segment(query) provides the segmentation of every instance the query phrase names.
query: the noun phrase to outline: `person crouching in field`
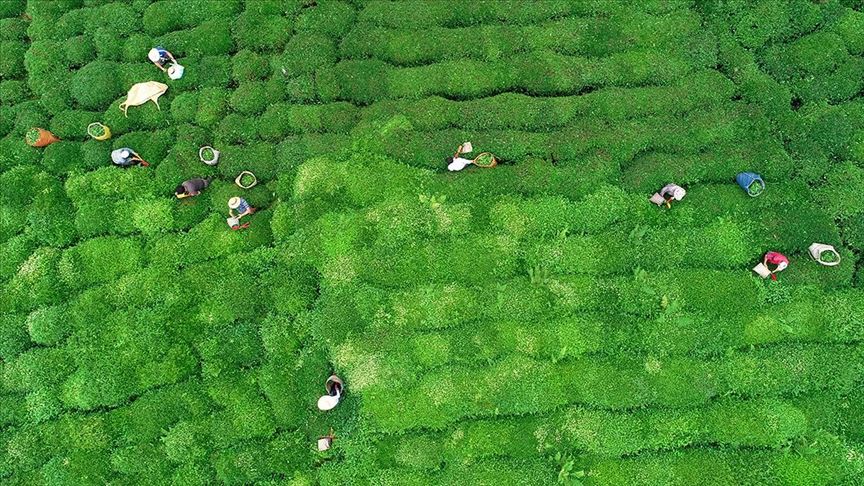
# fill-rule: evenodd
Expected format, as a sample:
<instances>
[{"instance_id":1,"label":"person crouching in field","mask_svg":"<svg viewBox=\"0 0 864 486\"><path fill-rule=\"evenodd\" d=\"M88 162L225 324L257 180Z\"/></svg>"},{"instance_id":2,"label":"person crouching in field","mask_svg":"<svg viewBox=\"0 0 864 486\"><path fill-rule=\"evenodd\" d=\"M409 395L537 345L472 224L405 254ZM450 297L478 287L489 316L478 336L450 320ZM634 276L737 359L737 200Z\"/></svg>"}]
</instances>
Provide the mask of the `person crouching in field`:
<instances>
[{"instance_id":1,"label":"person crouching in field","mask_svg":"<svg viewBox=\"0 0 864 486\"><path fill-rule=\"evenodd\" d=\"M770 251L765 254L763 259L763 263L771 272L771 276L773 280L776 280L776 273L782 271L788 267L789 261L788 257L778 252ZM769 265L774 266L773 270Z\"/></svg>"},{"instance_id":2,"label":"person crouching in field","mask_svg":"<svg viewBox=\"0 0 864 486\"><path fill-rule=\"evenodd\" d=\"M256 209L250 206L248 202L244 198L238 197L231 197L228 203L229 209L229 213L231 217L239 219L247 215L254 213Z\"/></svg>"},{"instance_id":3,"label":"person crouching in field","mask_svg":"<svg viewBox=\"0 0 864 486\"><path fill-rule=\"evenodd\" d=\"M143 160L138 154L128 147L122 147L111 152L112 163L120 167L131 167L139 164L144 167L148 167L149 163Z\"/></svg>"},{"instance_id":4,"label":"person crouching in field","mask_svg":"<svg viewBox=\"0 0 864 486\"><path fill-rule=\"evenodd\" d=\"M233 197L228 200L229 212L229 217L226 221L233 231L247 228L250 223L241 223L241 217L254 213L256 209L250 206L246 200L240 197Z\"/></svg>"},{"instance_id":5,"label":"person crouching in field","mask_svg":"<svg viewBox=\"0 0 864 486\"><path fill-rule=\"evenodd\" d=\"M183 182L175 188L175 196L179 199L196 196L200 194L205 188L209 186L210 180L202 178L195 178Z\"/></svg>"},{"instance_id":6,"label":"person crouching in field","mask_svg":"<svg viewBox=\"0 0 864 486\"><path fill-rule=\"evenodd\" d=\"M167 68L166 65L170 63L176 64L176 60L171 53L160 46L156 46L148 52L148 59L161 70L167 72Z\"/></svg>"},{"instance_id":7,"label":"person crouching in field","mask_svg":"<svg viewBox=\"0 0 864 486\"><path fill-rule=\"evenodd\" d=\"M672 201L680 201L685 197L686 193L685 189L673 183L670 183L663 187L659 192L654 194L649 200L659 206L664 205L668 208L671 208Z\"/></svg>"}]
</instances>

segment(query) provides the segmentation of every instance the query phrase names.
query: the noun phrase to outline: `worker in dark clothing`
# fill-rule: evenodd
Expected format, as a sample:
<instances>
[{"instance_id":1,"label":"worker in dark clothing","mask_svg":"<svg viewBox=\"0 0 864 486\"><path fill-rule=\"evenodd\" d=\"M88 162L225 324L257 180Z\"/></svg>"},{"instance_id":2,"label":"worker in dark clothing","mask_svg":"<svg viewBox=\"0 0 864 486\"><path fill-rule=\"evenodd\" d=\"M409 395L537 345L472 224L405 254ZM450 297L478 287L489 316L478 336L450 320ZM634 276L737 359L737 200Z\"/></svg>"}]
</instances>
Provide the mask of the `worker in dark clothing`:
<instances>
[{"instance_id":1,"label":"worker in dark clothing","mask_svg":"<svg viewBox=\"0 0 864 486\"><path fill-rule=\"evenodd\" d=\"M175 189L175 194L178 199L180 198L191 197L199 195L205 188L209 186L210 179L199 178L195 178L186 181L179 185Z\"/></svg>"}]
</instances>

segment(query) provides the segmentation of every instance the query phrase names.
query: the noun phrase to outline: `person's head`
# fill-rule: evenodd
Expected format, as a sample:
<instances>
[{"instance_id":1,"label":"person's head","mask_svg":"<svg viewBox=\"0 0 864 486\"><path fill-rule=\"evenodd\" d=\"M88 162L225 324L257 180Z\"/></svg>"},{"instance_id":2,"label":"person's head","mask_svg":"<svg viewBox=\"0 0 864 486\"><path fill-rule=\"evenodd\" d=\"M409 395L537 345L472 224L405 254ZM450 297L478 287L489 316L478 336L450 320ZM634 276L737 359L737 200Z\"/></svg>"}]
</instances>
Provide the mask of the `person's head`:
<instances>
[{"instance_id":1,"label":"person's head","mask_svg":"<svg viewBox=\"0 0 864 486\"><path fill-rule=\"evenodd\" d=\"M449 164L448 165L454 161L454 157L450 156L452 157L446 157L445 160L445 164Z\"/></svg>"},{"instance_id":2,"label":"person's head","mask_svg":"<svg viewBox=\"0 0 864 486\"><path fill-rule=\"evenodd\" d=\"M776 271L781 271L788 267L788 262L783 261L778 264Z\"/></svg>"},{"instance_id":3,"label":"person's head","mask_svg":"<svg viewBox=\"0 0 864 486\"><path fill-rule=\"evenodd\" d=\"M686 192L683 188L677 187L679 188L674 189L672 195L673 199L677 201L681 201L686 194Z\"/></svg>"},{"instance_id":4,"label":"person's head","mask_svg":"<svg viewBox=\"0 0 864 486\"><path fill-rule=\"evenodd\" d=\"M242 199L239 197L233 197L229 199L228 204L229 208L232 209L236 209L240 207Z\"/></svg>"},{"instance_id":5,"label":"person's head","mask_svg":"<svg viewBox=\"0 0 864 486\"><path fill-rule=\"evenodd\" d=\"M128 149L123 149L120 153L121 157L125 158L129 158L131 155L131 151Z\"/></svg>"},{"instance_id":6,"label":"person's head","mask_svg":"<svg viewBox=\"0 0 864 486\"><path fill-rule=\"evenodd\" d=\"M160 61L161 57L161 56L158 49L156 48L152 48L148 53L148 58L150 61L155 63Z\"/></svg>"},{"instance_id":7,"label":"person's head","mask_svg":"<svg viewBox=\"0 0 864 486\"><path fill-rule=\"evenodd\" d=\"M175 194L179 196L182 195L186 194L186 188L181 184L182 185L178 185L175 189Z\"/></svg>"}]
</instances>

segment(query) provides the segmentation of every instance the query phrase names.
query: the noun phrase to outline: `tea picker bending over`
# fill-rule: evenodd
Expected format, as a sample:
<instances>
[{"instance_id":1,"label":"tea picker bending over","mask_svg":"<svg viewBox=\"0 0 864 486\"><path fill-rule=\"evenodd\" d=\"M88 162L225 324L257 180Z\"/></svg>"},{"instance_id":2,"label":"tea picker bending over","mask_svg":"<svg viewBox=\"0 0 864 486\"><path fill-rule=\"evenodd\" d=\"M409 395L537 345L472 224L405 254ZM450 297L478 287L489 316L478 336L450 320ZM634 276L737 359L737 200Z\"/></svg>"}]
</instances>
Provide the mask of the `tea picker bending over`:
<instances>
[{"instance_id":1,"label":"tea picker bending over","mask_svg":"<svg viewBox=\"0 0 864 486\"><path fill-rule=\"evenodd\" d=\"M160 69L167 72L167 68L166 65L170 63L176 64L177 62L173 55L171 53L160 46L156 46L148 52L148 59L152 62Z\"/></svg>"},{"instance_id":2,"label":"tea picker bending over","mask_svg":"<svg viewBox=\"0 0 864 486\"><path fill-rule=\"evenodd\" d=\"M472 142L465 142L458 147L454 156L446 158L447 167L449 171L459 171L472 164L484 168L496 167L497 163L495 156L490 153L485 152L480 154L473 159L469 159L459 156L464 153L469 153L473 151Z\"/></svg>"},{"instance_id":3,"label":"tea picker bending over","mask_svg":"<svg viewBox=\"0 0 864 486\"><path fill-rule=\"evenodd\" d=\"M138 154L128 147L122 147L111 152L111 159L114 164L121 167L131 167L138 164L144 167L148 167L149 163L143 160Z\"/></svg>"},{"instance_id":4,"label":"tea picker bending over","mask_svg":"<svg viewBox=\"0 0 864 486\"><path fill-rule=\"evenodd\" d=\"M229 213L231 217L239 219L247 215L254 213L256 209L250 206L248 202L244 198L238 197L231 197L228 202L229 209Z\"/></svg>"},{"instance_id":5,"label":"tea picker bending over","mask_svg":"<svg viewBox=\"0 0 864 486\"><path fill-rule=\"evenodd\" d=\"M246 200L240 197L231 197L228 202L230 216L226 221L232 230L240 230L248 227L250 223L241 223L241 217L251 214L255 212L255 208L251 207Z\"/></svg>"},{"instance_id":6,"label":"tea picker bending over","mask_svg":"<svg viewBox=\"0 0 864 486\"><path fill-rule=\"evenodd\" d=\"M763 264L770 269L769 264L776 266L771 272L773 274L781 271L788 267L789 259L784 255L778 252L771 251L766 253L763 259Z\"/></svg>"},{"instance_id":7,"label":"tea picker bending over","mask_svg":"<svg viewBox=\"0 0 864 486\"><path fill-rule=\"evenodd\" d=\"M686 193L685 189L673 183L670 183L663 187L659 192L654 194L649 200L659 206L664 205L670 209L672 201L680 201L685 197Z\"/></svg>"},{"instance_id":8,"label":"tea picker bending over","mask_svg":"<svg viewBox=\"0 0 864 486\"><path fill-rule=\"evenodd\" d=\"M199 195L204 188L209 187L210 179L199 178L195 178L183 182L175 188L175 194L178 199L180 198L191 197Z\"/></svg>"},{"instance_id":9,"label":"tea picker bending over","mask_svg":"<svg viewBox=\"0 0 864 486\"><path fill-rule=\"evenodd\" d=\"M328 411L336 407L341 399L344 387L343 381L337 375L332 375L325 381L325 388L326 394L320 397L317 403L319 409L323 411Z\"/></svg>"}]
</instances>

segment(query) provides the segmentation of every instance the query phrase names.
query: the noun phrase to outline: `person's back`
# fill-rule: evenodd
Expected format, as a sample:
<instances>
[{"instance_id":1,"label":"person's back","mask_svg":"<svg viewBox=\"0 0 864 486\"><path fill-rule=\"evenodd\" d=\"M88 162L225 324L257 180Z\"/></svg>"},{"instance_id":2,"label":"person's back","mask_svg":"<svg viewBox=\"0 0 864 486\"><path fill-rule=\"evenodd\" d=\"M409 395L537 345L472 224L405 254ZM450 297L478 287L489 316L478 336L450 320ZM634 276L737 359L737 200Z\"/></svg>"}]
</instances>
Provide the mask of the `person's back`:
<instances>
[{"instance_id":1,"label":"person's back","mask_svg":"<svg viewBox=\"0 0 864 486\"><path fill-rule=\"evenodd\" d=\"M170 53L166 50L160 46L156 46L148 52L148 59L160 68L164 70L165 65L173 59Z\"/></svg>"},{"instance_id":2,"label":"person's back","mask_svg":"<svg viewBox=\"0 0 864 486\"><path fill-rule=\"evenodd\" d=\"M124 147L115 150L111 152L112 163L120 167L131 167L137 164L139 164L145 167L150 165L145 161L135 152L130 148Z\"/></svg>"},{"instance_id":3,"label":"person's back","mask_svg":"<svg viewBox=\"0 0 864 486\"><path fill-rule=\"evenodd\" d=\"M123 167L128 167L135 164L132 158L133 151L129 147L124 147L115 150L111 152L111 156L112 162L116 165Z\"/></svg>"},{"instance_id":4,"label":"person's back","mask_svg":"<svg viewBox=\"0 0 864 486\"><path fill-rule=\"evenodd\" d=\"M667 201L672 200L681 201L686 194L686 190L674 183L670 183L665 186L661 189L660 193Z\"/></svg>"},{"instance_id":5,"label":"person's back","mask_svg":"<svg viewBox=\"0 0 864 486\"><path fill-rule=\"evenodd\" d=\"M175 191L177 197L184 197L195 196L201 193L209 184L210 180L202 178L195 178L183 182L180 186L177 187Z\"/></svg>"}]
</instances>

